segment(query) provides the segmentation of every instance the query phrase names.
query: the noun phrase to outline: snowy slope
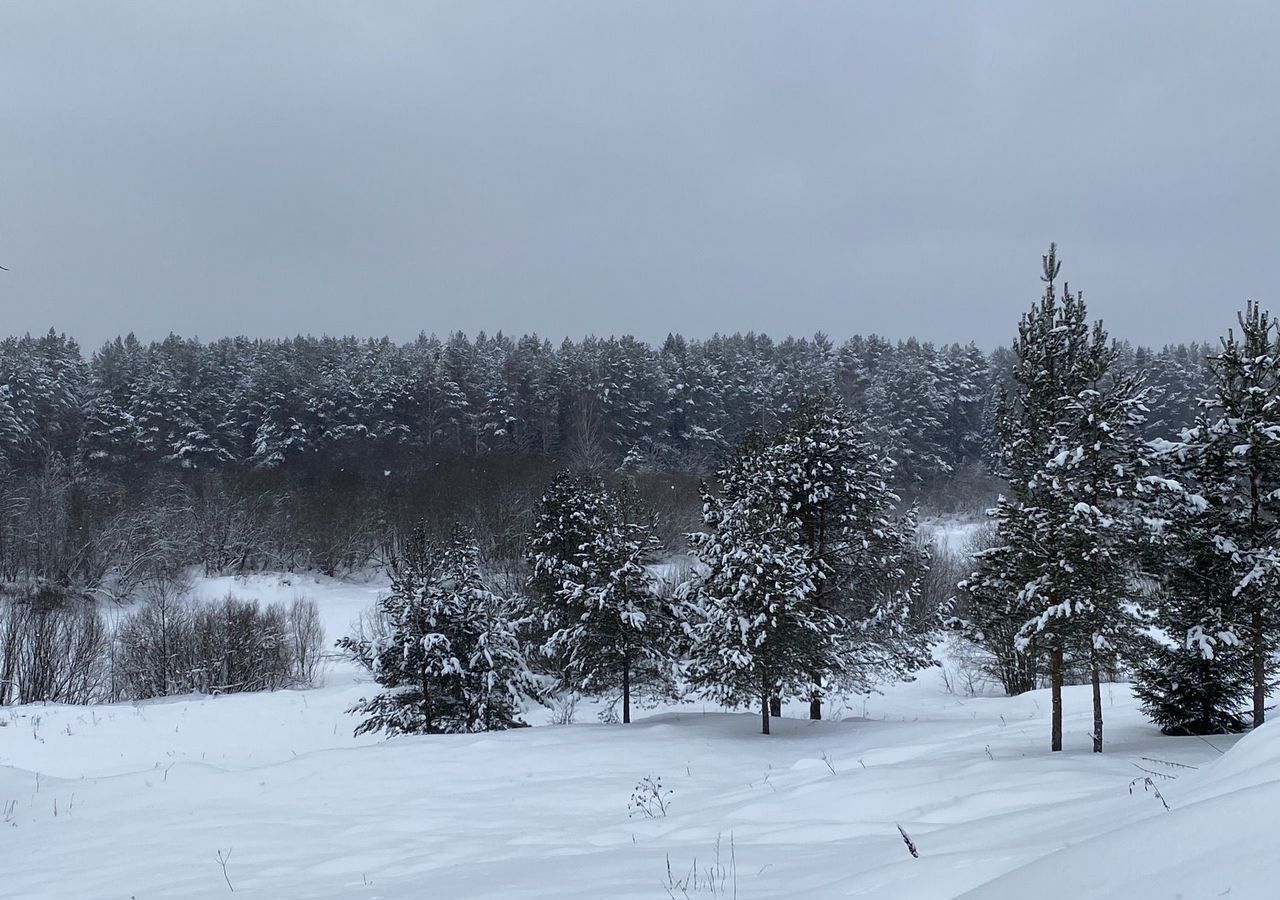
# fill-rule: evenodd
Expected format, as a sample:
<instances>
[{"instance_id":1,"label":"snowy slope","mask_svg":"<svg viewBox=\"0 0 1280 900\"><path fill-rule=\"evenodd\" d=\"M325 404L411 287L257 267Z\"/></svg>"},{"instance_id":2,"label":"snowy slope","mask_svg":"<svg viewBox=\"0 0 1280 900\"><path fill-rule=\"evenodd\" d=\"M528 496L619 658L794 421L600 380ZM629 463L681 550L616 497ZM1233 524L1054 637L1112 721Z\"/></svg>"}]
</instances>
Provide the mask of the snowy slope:
<instances>
[{"instance_id":1,"label":"snowy slope","mask_svg":"<svg viewBox=\"0 0 1280 900\"><path fill-rule=\"evenodd\" d=\"M368 689L340 662L317 690L83 708L35 706L0 711L0 820L0 896L19 898L150 898L230 896L216 853L231 854L225 870L238 898L662 898L697 865L698 882L687 886L688 897L734 897L744 898L824 897L931 898L1114 897L1214 896L1229 887L1231 898L1275 896L1276 860L1265 853L1280 780L1280 745L1264 730L1232 747L1233 739L1165 738L1143 722L1122 685L1107 690L1108 753L1090 754L1088 688L1067 690L1067 752L1047 753L1047 696L966 699L945 694L938 672L833 710L839 719L810 724L797 707L764 738L755 713L727 713L697 704L655 713L628 727L595 724L588 709L578 723L482 735L353 739L345 708ZM300 592L319 601L333 639L380 588L313 579L268 580L204 583L201 592L285 600ZM638 780L651 774L673 790L667 817L630 816L628 802ZM1137 764L1180 776L1159 784L1173 811L1141 788L1128 792ZM910 857L896 826L916 841L921 858ZM1200 768L1184 769L1144 761L1143 756Z\"/></svg>"},{"instance_id":2,"label":"snowy slope","mask_svg":"<svg viewBox=\"0 0 1280 900\"><path fill-rule=\"evenodd\" d=\"M1242 739L1233 749L1198 772L1158 786L1171 808L1169 812L1112 828L1050 855L965 895L974 900L1018 900L1044 891L1049 885L1052 895L1079 898L1270 898L1280 896L1280 855L1275 827L1280 801L1280 732L1270 725Z\"/></svg>"}]
</instances>

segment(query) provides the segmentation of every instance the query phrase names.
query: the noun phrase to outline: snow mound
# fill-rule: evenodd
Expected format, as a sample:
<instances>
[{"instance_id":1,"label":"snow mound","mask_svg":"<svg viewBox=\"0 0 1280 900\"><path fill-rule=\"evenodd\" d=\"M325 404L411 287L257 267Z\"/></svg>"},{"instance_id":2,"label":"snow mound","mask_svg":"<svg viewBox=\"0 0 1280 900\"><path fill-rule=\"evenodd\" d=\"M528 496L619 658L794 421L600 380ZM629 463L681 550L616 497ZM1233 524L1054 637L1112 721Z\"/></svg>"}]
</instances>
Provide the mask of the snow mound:
<instances>
[{"instance_id":1,"label":"snow mound","mask_svg":"<svg viewBox=\"0 0 1280 900\"><path fill-rule=\"evenodd\" d=\"M1050 854L963 895L972 900L1017 900L1033 896L1070 897L1074 900L1148 898L1270 898L1280 895L1280 862L1273 825L1280 798L1280 730L1273 724L1248 735L1217 759L1172 781L1152 780L1171 808L1166 812L1152 789L1139 781L1133 792L1147 791L1159 812Z\"/></svg>"}]
</instances>

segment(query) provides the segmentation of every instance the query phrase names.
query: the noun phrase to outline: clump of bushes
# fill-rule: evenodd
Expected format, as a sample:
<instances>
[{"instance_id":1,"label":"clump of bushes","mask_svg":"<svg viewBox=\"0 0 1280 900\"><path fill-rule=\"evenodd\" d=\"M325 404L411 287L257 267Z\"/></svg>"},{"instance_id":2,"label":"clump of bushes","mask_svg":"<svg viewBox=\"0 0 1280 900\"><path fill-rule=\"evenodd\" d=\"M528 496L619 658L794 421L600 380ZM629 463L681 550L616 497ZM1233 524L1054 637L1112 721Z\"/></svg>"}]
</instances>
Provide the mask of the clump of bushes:
<instances>
[{"instance_id":1,"label":"clump of bushes","mask_svg":"<svg viewBox=\"0 0 1280 900\"><path fill-rule=\"evenodd\" d=\"M44 701L70 703L86 703L101 699L109 665L110 632L103 617L91 602L64 600L58 592L41 587L0 588L0 706L14 703Z\"/></svg>"},{"instance_id":2,"label":"clump of bushes","mask_svg":"<svg viewBox=\"0 0 1280 900\"><path fill-rule=\"evenodd\" d=\"M36 702L83 703L143 699L187 693L233 693L312 685L319 675L324 635L315 603L305 598L265 606L230 595L215 601L194 601L170 584L155 588L143 604L119 617L113 629L93 602L56 596L36 587L10 588L0 593L0 705Z\"/></svg>"},{"instance_id":3,"label":"clump of bushes","mask_svg":"<svg viewBox=\"0 0 1280 900\"><path fill-rule=\"evenodd\" d=\"M232 693L271 690L307 684L314 680L323 638L314 602L298 598L289 606L278 603L265 606L230 595L214 602L175 601L156 595L120 622L115 637L114 688L122 699L139 699L189 693Z\"/></svg>"}]
</instances>

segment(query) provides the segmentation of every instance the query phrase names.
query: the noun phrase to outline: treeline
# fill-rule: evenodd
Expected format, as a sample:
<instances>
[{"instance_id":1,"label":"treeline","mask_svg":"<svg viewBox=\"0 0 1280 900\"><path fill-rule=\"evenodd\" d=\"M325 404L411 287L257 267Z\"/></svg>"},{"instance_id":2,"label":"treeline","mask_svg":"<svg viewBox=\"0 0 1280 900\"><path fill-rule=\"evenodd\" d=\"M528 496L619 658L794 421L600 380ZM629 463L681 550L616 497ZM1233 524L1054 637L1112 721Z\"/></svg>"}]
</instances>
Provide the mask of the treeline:
<instances>
[{"instance_id":1,"label":"treeline","mask_svg":"<svg viewBox=\"0 0 1280 900\"><path fill-rule=\"evenodd\" d=\"M335 471L351 461L388 463L497 455L527 455L572 460L589 468L708 473L751 430L777 427L805 395L829 388L867 422L870 436L898 459L898 483L927 482L985 461L993 445L992 401L1014 364L1009 349L986 354L974 345L944 345L856 336L837 346L823 335L777 341L751 333L691 341L673 334L658 348L628 337L550 343L535 336L420 337L411 342L308 337L277 341L232 338L206 343L174 336L146 345L129 336L106 344L86 359L72 339L52 333L0 341L0 465L11 470L39 469L52 454L107 472L145 468L271 470L301 462ZM1157 437L1190 423L1204 387L1204 344L1181 345L1157 351L1117 345L1121 365L1146 372L1155 414L1146 426Z\"/></svg>"},{"instance_id":2,"label":"treeline","mask_svg":"<svg viewBox=\"0 0 1280 900\"><path fill-rule=\"evenodd\" d=\"M73 341L55 334L0 343L0 611L9 616L4 648L37 694L48 694L42 660L96 660L136 628L105 639L94 601L154 595L193 564L211 573L267 568L337 571L385 565L397 579L390 601L346 649L389 680L387 695L364 706L371 728L481 728L511 724L517 690L537 675L586 692L618 692L626 719L632 687L693 685L725 701L773 707L784 696L810 698L816 716L825 690L858 690L923 663L926 637L953 589L928 568L904 494L937 502L983 477L982 500L1001 488L991 543L956 596L951 622L982 653L1011 694L1047 683L1054 690L1052 746L1061 748L1061 686L1074 676L1093 682L1095 749L1102 750L1102 678L1128 670L1147 711L1170 732L1233 730L1264 722L1280 627L1280 327L1252 305L1214 352L1201 344L1151 352L1112 341L1076 293L1058 292L1055 252L1044 260L1045 294L1021 320L1014 346L985 355L976 348L854 338L837 348L822 336L777 342L752 334L689 342L673 335L658 350L628 338L551 345L534 337L362 342L351 339L112 342L86 361ZM127 682L165 691L203 685L210 663L197 661ZM656 584L650 568L658 549L694 552L698 564L677 583ZM204 635L218 618L191 614L176 634ZM405 671L417 681L420 705L405 712L406 684L393 680ZM448 544L444 531L457 525L470 536ZM250 629L274 633L272 611Z\"/></svg>"},{"instance_id":3,"label":"treeline","mask_svg":"<svg viewBox=\"0 0 1280 900\"><path fill-rule=\"evenodd\" d=\"M201 565L210 573L270 569L340 572L385 564L425 511L434 522L462 521L475 532L487 559L519 560L535 502L551 476L564 465L596 472L624 471L657 515L660 538L677 549L699 520L698 485L752 429L776 429L805 395L829 389L860 421L869 441L897 463L888 479L898 492L977 511L993 493L984 473L994 445L993 405L1013 366L1011 352L856 336L837 347L823 336L775 341L761 335L718 336L701 342L671 335L658 349L626 337L553 344L532 336L422 337L407 344L339 338L256 341L240 338L205 343L175 337L149 344L118 338L86 358L73 340L54 333L0 341L0 582L38 582L77 596L127 598L144 582L178 565ZM1122 363L1148 374L1151 434L1167 435L1191 421L1204 385L1201 344L1154 352L1119 345Z\"/></svg>"}]
</instances>

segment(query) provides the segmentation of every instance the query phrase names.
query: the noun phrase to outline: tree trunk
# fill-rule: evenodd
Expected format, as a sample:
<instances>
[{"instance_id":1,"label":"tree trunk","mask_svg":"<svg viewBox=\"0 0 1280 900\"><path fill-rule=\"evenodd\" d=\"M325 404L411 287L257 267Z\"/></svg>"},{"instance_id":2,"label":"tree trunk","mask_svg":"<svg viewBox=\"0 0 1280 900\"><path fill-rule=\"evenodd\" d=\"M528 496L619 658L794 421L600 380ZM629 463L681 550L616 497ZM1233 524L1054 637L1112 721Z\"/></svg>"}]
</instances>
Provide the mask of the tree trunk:
<instances>
[{"instance_id":1,"label":"tree trunk","mask_svg":"<svg viewBox=\"0 0 1280 900\"><path fill-rule=\"evenodd\" d=\"M429 680L427 675L424 671L421 676L422 704L422 709L425 721L425 729L428 734L434 733L433 715L430 694Z\"/></svg>"},{"instance_id":2,"label":"tree trunk","mask_svg":"<svg viewBox=\"0 0 1280 900\"><path fill-rule=\"evenodd\" d=\"M1103 749L1103 718L1100 686L1101 682L1100 666L1095 652L1091 659L1091 672L1093 707L1093 752L1101 753Z\"/></svg>"},{"instance_id":3,"label":"tree trunk","mask_svg":"<svg viewBox=\"0 0 1280 900\"><path fill-rule=\"evenodd\" d=\"M770 735L770 692L767 683L762 685L762 692L761 696L762 704L762 734L766 735Z\"/></svg>"},{"instance_id":4,"label":"tree trunk","mask_svg":"<svg viewBox=\"0 0 1280 900\"><path fill-rule=\"evenodd\" d=\"M1256 608L1252 614L1253 702L1253 729L1261 726L1265 720L1265 705L1267 690L1266 678L1268 661L1264 635L1264 620L1261 608ZM1258 546L1260 531L1259 525L1261 508L1261 475L1257 468L1256 456L1251 455L1250 460L1253 467L1250 486L1251 499L1250 522L1254 546Z\"/></svg>"},{"instance_id":5,"label":"tree trunk","mask_svg":"<svg viewBox=\"0 0 1280 900\"><path fill-rule=\"evenodd\" d=\"M1062 696L1063 674L1063 651L1060 645L1055 644L1050 650L1051 711L1051 751L1062 751Z\"/></svg>"},{"instance_id":6,"label":"tree trunk","mask_svg":"<svg viewBox=\"0 0 1280 900\"><path fill-rule=\"evenodd\" d=\"M1256 728L1265 723L1265 707L1267 692L1267 653L1265 644L1263 616L1261 610L1254 610L1252 617L1253 693L1253 727Z\"/></svg>"},{"instance_id":7,"label":"tree trunk","mask_svg":"<svg viewBox=\"0 0 1280 900\"><path fill-rule=\"evenodd\" d=\"M822 720L822 704L821 693L818 688L814 688L811 694L809 716L811 720Z\"/></svg>"},{"instance_id":8,"label":"tree trunk","mask_svg":"<svg viewBox=\"0 0 1280 900\"><path fill-rule=\"evenodd\" d=\"M782 713L782 707L780 697L775 696L770 698L769 703L770 715L776 717L781 717Z\"/></svg>"},{"instance_id":9,"label":"tree trunk","mask_svg":"<svg viewBox=\"0 0 1280 900\"><path fill-rule=\"evenodd\" d=\"M630 673L629 660L625 658L623 660L622 682L623 698L623 709L622 720L623 724L629 724L631 719L630 714Z\"/></svg>"}]
</instances>

